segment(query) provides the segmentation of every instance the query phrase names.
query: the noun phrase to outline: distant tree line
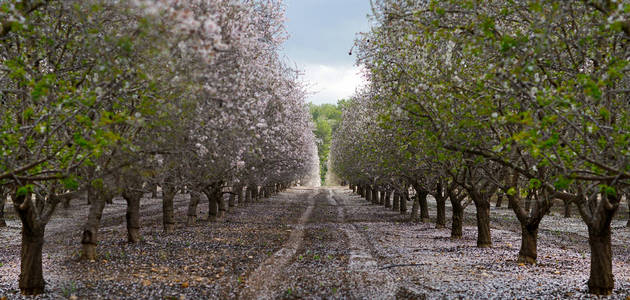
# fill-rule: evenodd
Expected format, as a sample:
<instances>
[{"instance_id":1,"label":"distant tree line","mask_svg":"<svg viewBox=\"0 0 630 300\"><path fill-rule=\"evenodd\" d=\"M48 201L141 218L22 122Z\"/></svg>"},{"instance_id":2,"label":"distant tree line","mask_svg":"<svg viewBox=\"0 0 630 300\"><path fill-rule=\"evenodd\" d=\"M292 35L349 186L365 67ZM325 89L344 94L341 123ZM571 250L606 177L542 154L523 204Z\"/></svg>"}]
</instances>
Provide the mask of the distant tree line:
<instances>
[{"instance_id":1,"label":"distant tree line","mask_svg":"<svg viewBox=\"0 0 630 300\"><path fill-rule=\"evenodd\" d=\"M335 132L339 125L341 118L341 108L345 102L345 100L339 100L338 104L326 104L316 105L312 103L309 104L309 108L315 127L313 132L316 138L319 159L320 167L320 175L322 184L325 184L326 175L328 171L328 161L333 132Z\"/></svg>"}]
</instances>

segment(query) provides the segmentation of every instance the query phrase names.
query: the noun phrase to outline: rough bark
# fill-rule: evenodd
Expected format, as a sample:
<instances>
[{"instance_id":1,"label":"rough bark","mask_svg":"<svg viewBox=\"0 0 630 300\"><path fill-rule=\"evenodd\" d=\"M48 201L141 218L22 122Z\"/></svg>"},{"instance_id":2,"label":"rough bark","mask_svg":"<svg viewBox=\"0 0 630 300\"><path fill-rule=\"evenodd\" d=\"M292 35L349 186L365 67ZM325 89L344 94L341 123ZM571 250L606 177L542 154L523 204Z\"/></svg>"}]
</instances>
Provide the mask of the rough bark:
<instances>
[{"instance_id":1,"label":"rough bark","mask_svg":"<svg viewBox=\"0 0 630 300\"><path fill-rule=\"evenodd\" d=\"M427 200L427 196L429 195L429 191L422 190L416 195L418 196L418 200L420 207L420 222L425 223L430 221L429 216L429 212Z\"/></svg>"},{"instance_id":2,"label":"rough bark","mask_svg":"<svg viewBox=\"0 0 630 300\"><path fill-rule=\"evenodd\" d=\"M7 225L5 219L5 205L7 197L6 193L4 193L3 188L4 187L0 186L0 227L6 227Z\"/></svg>"},{"instance_id":3,"label":"rough bark","mask_svg":"<svg viewBox=\"0 0 630 300\"><path fill-rule=\"evenodd\" d=\"M519 250L517 262L519 263L532 264L536 264L537 254L537 238L539 223L534 223L532 224L522 224L521 227L522 237L520 250Z\"/></svg>"},{"instance_id":4,"label":"rough bark","mask_svg":"<svg viewBox=\"0 0 630 300\"><path fill-rule=\"evenodd\" d=\"M229 194L228 206L231 207L235 207L236 205L236 196L233 192Z\"/></svg>"},{"instance_id":5,"label":"rough bark","mask_svg":"<svg viewBox=\"0 0 630 300\"><path fill-rule=\"evenodd\" d=\"M223 204L222 197L223 199L220 188L216 187L212 187L204 191L208 199L209 203L208 220L211 221L215 221L221 217L222 211L221 205Z\"/></svg>"},{"instance_id":6,"label":"rough bark","mask_svg":"<svg viewBox=\"0 0 630 300\"><path fill-rule=\"evenodd\" d=\"M412 198L413 200L410 217L410 221L413 222L418 223L419 221L419 203L418 196L417 194Z\"/></svg>"},{"instance_id":7,"label":"rough bark","mask_svg":"<svg viewBox=\"0 0 630 300\"><path fill-rule=\"evenodd\" d=\"M127 231L128 243L137 243L140 239L140 202L143 195L143 191L129 190L125 190L122 195L127 202L126 219Z\"/></svg>"},{"instance_id":8,"label":"rough bark","mask_svg":"<svg viewBox=\"0 0 630 300\"><path fill-rule=\"evenodd\" d=\"M248 186L247 189L246 191L245 189L245 203L249 203L252 202L252 188Z\"/></svg>"},{"instance_id":9,"label":"rough bark","mask_svg":"<svg viewBox=\"0 0 630 300\"><path fill-rule=\"evenodd\" d=\"M531 193L527 195L525 203L525 211L530 211L531 205L533 199L531 198L533 197Z\"/></svg>"},{"instance_id":10,"label":"rough bark","mask_svg":"<svg viewBox=\"0 0 630 300\"><path fill-rule=\"evenodd\" d=\"M384 194L383 201L384 199L384 204L385 208L390 208L391 206L391 191L386 191Z\"/></svg>"},{"instance_id":11,"label":"rough bark","mask_svg":"<svg viewBox=\"0 0 630 300\"><path fill-rule=\"evenodd\" d=\"M477 247L482 248L487 248L492 246L491 238L490 225L490 203L485 199L478 199L478 201L473 200L476 208L477 230L478 228L477 243Z\"/></svg>"},{"instance_id":12,"label":"rough bark","mask_svg":"<svg viewBox=\"0 0 630 300\"><path fill-rule=\"evenodd\" d=\"M583 220L587 223L589 236L589 245L591 249L591 263L590 276L588 282L589 293L599 295L610 295L614 287L614 277L612 271L611 229L611 222L619 206L621 198L613 195L601 195L607 198L596 202L592 198L589 202L593 207L590 215L583 213L587 208L579 206Z\"/></svg>"},{"instance_id":13,"label":"rough bark","mask_svg":"<svg viewBox=\"0 0 630 300\"><path fill-rule=\"evenodd\" d=\"M437 207L436 222L436 228L442 228L446 227L446 196L445 198L441 192L436 194L434 197L436 200Z\"/></svg>"},{"instance_id":14,"label":"rough bark","mask_svg":"<svg viewBox=\"0 0 630 300\"><path fill-rule=\"evenodd\" d=\"M521 239L521 247L518 256L518 263L535 264L537 257L537 237L539 225L541 220L549 211L553 203L545 192L542 191L536 194L535 199L531 199L533 206L531 210L522 209L522 207L518 192L512 195L508 195L508 200L521 226L521 230L522 234ZM516 186L516 180L513 180L513 186Z\"/></svg>"},{"instance_id":15,"label":"rough bark","mask_svg":"<svg viewBox=\"0 0 630 300\"><path fill-rule=\"evenodd\" d=\"M589 293L599 295L610 295L614 287L614 279L612 271L612 261L611 238L610 225L604 227L597 231L596 226L589 226L589 243L591 250L591 263L590 276L588 281Z\"/></svg>"},{"instance_id":16,"label":"rough bark","mask_svg":"<svg viewBox=\"0 0 630 300\"><path fill-rule=\"evenodd\" d=\"M451 200L452 208L452 219L451 234L451 238L458 239L462 238L463 234L463 226L464 208L460 201L455 200Z\"/></svg>"},{"instance_id":17,"label":"rough bark","mask_svg":"<svg viewBox=\"0 0 630 300\"><path fill-rule=\"evenodd\" d=\"M45 284L43 276L42 263L42 252L44 241L44 227L38 228L22 229L21 256L21 271L19 279L19 286L20 290L23 295L36 295L44 292Z\"/></svg>"},{"instance_id":18,"label":"rough bark","mask_svg":"<svg viewBox=\"0 0 630 300\"><path fill-rule=\"evenodd\" d=\"M400 194L396 191L394 191L393 199L392 210L395 211L399 211L400 209Z\"/></svg>"},{"instance_id":19,"label":"rough bark","mask_svg":"<svg viewBox=\"0 0 630 300\"><path fill-rule=\"evenodd\" d=\"M87 194L91 201L88 215L88 219L83 230L81 243L82 243L82 259L95 260L96 258L96 248L98 241L98 230L100 225L100 221L102 217L102 213L108 198L113 196L103 194L97 195L93 190Z\"/></svg>"},{"instance_id":20,"label":"rough bark","mask_svg":"<svg viewBox=\"0 0 630 300\"><path fill-rule=\"evenodd\" d=\"M375 186L372 190L372 203L376 205L378 205L380 204L378 188L376 187Z\"/></svg>"},{"instance_id":21,"label":"rough bark","mask_svg":"<svg viewBox=\"0 0 630 300\"><path fill-rule=\"evenodd\" d=\"M225 200L223 193L222 193L220 188L218 188L217 192L216 190L217 200L217 204L219 212L218 213L218 217L219 219L224 217L228 208L228 206Z\"/></svg>"},{"instance_id":22,"label":"rough bark","mask_svg":"<svg viewBox=\"0 0 630 300\"><path fill-rule=\"evenodd\" d=\"M151 197L154 198L158 198L158 192L157 190L158 186L159 185L156 184L152 185L151 190L151 195L152 193Z\"/></svg>"},{"instance_id":23,"label":"rough bark","mask_svg":"<svg viewBox=\"0 0 630 300\"><path fill-rule=\"evenodd\" d=\"M36 295L44 292L45 282L43 277L42 260L42 252L44 241L44 235L45 225L38 221L36 210L30 199L30 194L24 195L13 195L15 209L22 222L21 260L21 272L19 278L19 287L22 294L27 295Z\"/></svg>"},{"instance_id":24,"label":"rough bark","mask_svg":"<svg viewBox=\"0 0 630 300\"><path fill-rule=\"evenodd\" d=\"M237 196L236 203L237 206L240 206L243 201L243 186L238 185L236 189ZM283 187L279 188L282 189L282 188Z\"/></svg>"},{"instance_id":25,"label":"rough bark","mask_svg":"<svg viewBox=\"0 0 630 300\"><path fill-rule=\"evenodd\" d=\"M187 226L191 226L195 224L197 216L197 207L200 200L200 196L199 192L195 191L191 191L190 194L190 200L187 211L187 220L186 224Z\"/></svg>"},{"instance_id":26,"label":"rough bark","mask_svg":"<svg viewBox=\"0 0 630 300\"><path fill-rule=\"evenodd\" d=\"M163 184L162 189L163 227L165 233L172 233L175 227L174 212L174 198L177 191L175 187L170 184Z\"/></svg>"},{"instance_id":27,"label":"rough bark","mask_svg":"<svg viewBox=\"0 0 630 300\"><path fill-rule=\"evenodd\" d=\"M406 187L405 188L402 192L400 199L400 213L402 214L406 214L407 212L407 202L409 199L409 193Z\"/></svg>"},{"instance_id":28,"label":"rough bark","mask_svg":"<svg viewBox=\"0 0 630 300\"><path fill-rule=\"evenodd\" d=\"M571 216L571 202L569 201L563 201L564 213L564 218L570 218Z\"/></svg>"},{"instance_id":29,"label":"rough bark","mask_svg":"<svg viewBox=\"0 0 630 300\"><path fill-rule=\"evenodd\" d=\"M497 194L496 207L499 208L503 205L502 204L504 196L503 193L499 193Z\"/></svg>"}]
</instances>

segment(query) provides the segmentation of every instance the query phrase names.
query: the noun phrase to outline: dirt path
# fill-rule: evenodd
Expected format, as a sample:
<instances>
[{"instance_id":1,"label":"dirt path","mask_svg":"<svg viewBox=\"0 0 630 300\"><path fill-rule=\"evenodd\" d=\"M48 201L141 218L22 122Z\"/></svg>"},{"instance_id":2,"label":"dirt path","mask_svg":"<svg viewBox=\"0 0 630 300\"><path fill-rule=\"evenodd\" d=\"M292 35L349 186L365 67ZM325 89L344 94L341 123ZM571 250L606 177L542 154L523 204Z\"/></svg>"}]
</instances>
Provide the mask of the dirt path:
<instances>
[{"instance_id":1,"label":"dirt path","mask_svg":"<svg viewBox=\"0 0 630 300\"><path fill-rule=\"evenodd\" d=\"M239 298L244 299L268 299L273 297L274 292L271 287L278 279L282 271L293 257L302 244L304 235L304 225L309 219L312 213L314 205L313 201L316 191L310 191L310 193L283 195L279 197L281 201L290 196L302 198L309 205L299 219L298 224L295 224L287 241L280 250L276 251L272 256L267 259L248 277L245 289L240 293Z\"/></svg>"}]
</instances>

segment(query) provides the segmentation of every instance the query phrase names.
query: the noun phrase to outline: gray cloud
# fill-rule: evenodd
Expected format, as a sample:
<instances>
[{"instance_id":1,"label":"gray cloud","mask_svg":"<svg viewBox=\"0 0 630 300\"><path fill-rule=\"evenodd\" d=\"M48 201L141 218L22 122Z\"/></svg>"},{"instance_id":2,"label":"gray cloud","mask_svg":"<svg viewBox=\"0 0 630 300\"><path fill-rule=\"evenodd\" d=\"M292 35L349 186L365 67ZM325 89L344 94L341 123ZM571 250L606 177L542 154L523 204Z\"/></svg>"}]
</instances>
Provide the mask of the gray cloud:
<instances>
[{"instance_id":1,"label":"gray cloud","mask_svg":"<svg viewBox=\"0 0 630 300\"><path fill-rule=\"evenodd\" d=\"M351 77L358 72L358 68L353 67L355 58L347 54L350 49L358 32L365 32L370 28L367 16L370 12L370 0L286 0L287 10L287 29L291 38L286 42L284 52L290 62L295 62L305 73L305 79L310 82L313 87L312 92L317 92L307 100L316 103L335 103L340 98L350 96L354 90L355 86L350 87L347 85L357 85L361 81L359 75L353 78ZM336 82L334 76L341 76L340 81Z\"/></svg>"}]
</instances>

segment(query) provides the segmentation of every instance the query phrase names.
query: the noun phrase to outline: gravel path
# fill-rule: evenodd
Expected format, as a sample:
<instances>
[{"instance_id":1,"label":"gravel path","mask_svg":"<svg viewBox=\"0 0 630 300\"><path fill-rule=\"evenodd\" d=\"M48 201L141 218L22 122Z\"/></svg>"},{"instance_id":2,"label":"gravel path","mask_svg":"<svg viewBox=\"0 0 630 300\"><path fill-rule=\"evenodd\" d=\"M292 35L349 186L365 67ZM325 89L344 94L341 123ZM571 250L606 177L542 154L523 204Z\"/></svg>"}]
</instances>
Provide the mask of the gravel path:
<instances>
[{"instance_id":1,"label":"gravel path","mask_svg":"<svg viewBox=\"0 0 630 300\"><path fill-rule=\"evenodd\" d=\"M586 289L589 267L589 251L583 224L579 219L548 216L543 220L539 237L539 263L534 266L519 265L515 261L521 239L512 211L502 208L492 210L492 230L493 248L477 249L473 207L466 208L464 236L461 240L450 240L449 229L435 229L434 223L410 224L398 213L372 204L342 188L295 188L268 199L233 209L219 222L206 222L207 204L200 205L200 219L195 226L185 227L187 196L177 196L175 203L177 222L175 234L161 233L161 200L145 198L142 203L142 241L136 245L127 244L124 221L125 202L118 198L105 210L98 247L99 259L93 262L78 261L81 224L85 221L87 206L77 202L68 210L59 209L47 229L43 263L48 293L35 298L40 299L223 299L478 299L534 299L589 298ZM0 230L0 299L22 299L17 290L19 270L19 222L9 213L9 227ZM622 220L614 220L613 246L616 287L612 299L625 299L630 292L630 257L627 246L630 242L630 230L625 228ZM435 214L435 203L430 201L431 215ZM450 205L446 214L450 218Z\"/></svg>"}]
</instances>

